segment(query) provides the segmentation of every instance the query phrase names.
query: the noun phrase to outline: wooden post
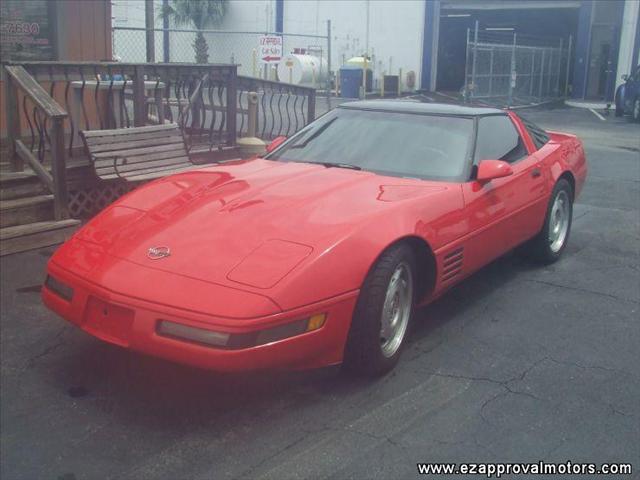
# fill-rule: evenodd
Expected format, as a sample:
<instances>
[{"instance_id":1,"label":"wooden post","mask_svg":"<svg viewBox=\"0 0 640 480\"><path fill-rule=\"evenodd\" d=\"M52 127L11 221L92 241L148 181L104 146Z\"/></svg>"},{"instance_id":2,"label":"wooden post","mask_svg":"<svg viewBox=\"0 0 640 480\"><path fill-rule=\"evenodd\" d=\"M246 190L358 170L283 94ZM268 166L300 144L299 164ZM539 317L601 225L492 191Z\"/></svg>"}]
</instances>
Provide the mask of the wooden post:
<instances>
[{"instance_id":1,"label":"wooden post","mask_svg":"<svg viewBox=\"0 0 640 480\"><path fill-rule=\"evenodd\" d=\"M64 117L56 117L52 119L51 140L51 171L53 179L54 195L54 215L56 220L61 220L69 218L68 205L68 199L66 175L66 153L64 137Z\"/></svg>"},{"instance_id":2,"label":"wooden post","mask_svg":"<svg viewBox=\"0 0 640 480\"><path fill-rule=\"evenodd\" d=\"M316 90L314 89L309 92L308 97L308 106L307 125L315 120L315 112L316 94Z\"/></svg>"},{"instance_id":3,"label":"wooden post","mask_svg":"<svg viewBox=\"0 0 640 480\"><path fill-rule=\"evenodd\" d=\"M144 80L144 65L137 65L134 67L133 90L133 106L134 126L144 126L146 123L146 96Z\"/></svg>"},{"instance_id":4,"label":"wooden post","mask_svg":"<svg viewBox=\"0 0 640 480\"><path fill-rule=\"evenodd\" d=\"M236 67L233 67L227 79L226 98L227 105L226 106L226 117L227 139L227 146L235 146L237 135L236 129L237 115L237 105L238 101L237 94L237 72Z\"/></svg>"},{"instance_id":5,"label":"wooden post","mask_svg":"<svg viewBox=\"0 0 640 480\"><path fill-rule=\"evenodd\" d=\"M16 150L15 141L20 139L20 116L17 97L18 92L9 74L5 70L4 75L4 88L5 108L7 128L7 138L9 146L9 152L12 171L19 172L24 171L24 160L16 154Z\"/></svg>"},{"instance_id":6,"label":"wooden post","mask_svg":"<svg viewBox=\"0 0 640 480\"><path fill-rule=\"evenodd\" d=\"M161 126L165 121L165 110L163 92L164 89L155 88L155 103L157 112L158 122Z\"/></svg>"}]
</instances>

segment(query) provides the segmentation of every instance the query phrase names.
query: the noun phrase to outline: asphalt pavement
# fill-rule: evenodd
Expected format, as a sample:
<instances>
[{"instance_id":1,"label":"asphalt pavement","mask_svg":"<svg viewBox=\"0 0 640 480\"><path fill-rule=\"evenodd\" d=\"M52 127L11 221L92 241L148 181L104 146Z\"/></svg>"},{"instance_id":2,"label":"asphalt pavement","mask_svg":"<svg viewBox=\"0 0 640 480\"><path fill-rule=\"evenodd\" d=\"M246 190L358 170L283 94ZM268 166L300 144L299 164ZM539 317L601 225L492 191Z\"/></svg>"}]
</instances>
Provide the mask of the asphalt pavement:
<instances>
[{"instance_id":1,"label":"asphalt pavement","mask_svg":"<svg viewBox=\"0 0 640 480\"><path fill-rule=\"evenodd\" d=\"M404 355L394 372L376 381L352 380L333 368L307 372L222 375L172 364L107 345L71 326L44 308L37 293L51 248L1 258L0 420L1 474L2 479L162 479L417 478L416 462L632 462L638 479L640 459L640 126L612 116L603 120L584 109L529 109L521 112L544 127L577 133L584 139L590 167L589 181L576 205L570 242L561 262L540 268L511 254L489 265L432 305L419 311Z\"/></svg>"}]
</instances>

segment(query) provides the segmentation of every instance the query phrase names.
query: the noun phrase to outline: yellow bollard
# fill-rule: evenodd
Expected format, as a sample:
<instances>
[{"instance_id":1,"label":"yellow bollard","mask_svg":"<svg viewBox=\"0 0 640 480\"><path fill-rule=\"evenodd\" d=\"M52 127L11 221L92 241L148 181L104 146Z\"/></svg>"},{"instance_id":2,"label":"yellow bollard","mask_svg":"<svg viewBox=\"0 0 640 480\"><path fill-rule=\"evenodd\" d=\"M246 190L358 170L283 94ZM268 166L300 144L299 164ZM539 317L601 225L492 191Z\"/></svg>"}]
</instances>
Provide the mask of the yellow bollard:
<instances>
[{"instance_id":1,"label":"yellow bollard","mask_svg":"<svg viewBox=\"0 0 640 480\"><path fill-rule=\"evenodd\" d=\"M380 97L383 98L384 98L385 94L384 83L384 71L380 76Z\"/></svg>"},{"instance_id":2,"label":"yellow bollard","mask_svg":"<svg viewBox=\"0 0 640 480\"><path fill-rule=\"evenodd\" d=\"M399 98L402 94L402 68L399 69L398 80L398 90L397 94Z\"/></svg>"},{"instance_id":3,"label":"yellow bollard","mask_svg":"<svg viewBox=\"0 0 640 480\"><path fill-rule=\"evenodd\" d=\"M338 71L335 77L335 96L337 97L339 96L340 78L340 72Z\"/></svg>"},{"instance_id":4,"label":"yellow bollard","mask_svg":"<svg viewBox=\"0 0 640 480\"><path fill-rule=\"evenodd\" d=\"M253 49L252 54L252 75L253 77L257 77L257 53L256 49Z\"/></svg>"}]
</instances>

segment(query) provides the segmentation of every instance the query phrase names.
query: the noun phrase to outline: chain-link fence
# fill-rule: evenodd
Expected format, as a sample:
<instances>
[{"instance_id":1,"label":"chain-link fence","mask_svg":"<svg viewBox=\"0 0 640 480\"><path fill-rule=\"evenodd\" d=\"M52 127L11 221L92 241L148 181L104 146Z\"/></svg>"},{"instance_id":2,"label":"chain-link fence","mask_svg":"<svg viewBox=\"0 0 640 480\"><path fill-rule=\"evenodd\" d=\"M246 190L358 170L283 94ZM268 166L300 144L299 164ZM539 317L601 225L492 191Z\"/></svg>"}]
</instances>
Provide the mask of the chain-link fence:
<instances>
[{"instance_id":1,"label":"chain-link fence","mask_svg":"<svg viewBox=\"0 0 640 480\"><path fill-rule=\"evenodd\" d=\"M572 38L562 39L555 41L518 35L514 33L479 32L477 25L475 30L467 30L467 40L465 82L463 93L465 100L484 99L493 103L499 103L509 105L536 102L567 96Z\"/></svg>"},{"instance_id":2,"label":"chain-link fence","mask_svg":"<svg viewBox=\"0 0 640 480\"><path fill-rule=\"evenodd\" d=\"M323 36L281 33L204 30L202 32L208 47L208 63L229 63L238 64L238 75L258 77L270 80L277 80L276 66L263 64L259 56L259 38L264 35L280 35L283 40L283 54L296 53L304 53L322 58L321 69L330 64L330 35ZM197 31L184 29L155 29L154 37L155 62L165 62L194 63L195 57L194 43ZM113 53L119 60L125 62L147 62L146 28L113 27ZM318 72L318 78L327 78L326 72ZM279 79L286 82L288 79Z\"/></svg>"}]
</instances>

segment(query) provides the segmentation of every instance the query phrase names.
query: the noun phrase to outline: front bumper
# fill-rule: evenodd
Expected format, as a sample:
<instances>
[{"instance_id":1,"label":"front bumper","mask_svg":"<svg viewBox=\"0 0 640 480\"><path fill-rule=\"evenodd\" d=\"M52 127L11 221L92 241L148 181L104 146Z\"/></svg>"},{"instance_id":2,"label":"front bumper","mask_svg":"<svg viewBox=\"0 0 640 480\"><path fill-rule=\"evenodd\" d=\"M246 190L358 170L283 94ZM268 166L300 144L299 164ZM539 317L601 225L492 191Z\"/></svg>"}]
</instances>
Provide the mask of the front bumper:
<instances>
[{"instance_id":1,"label":"front bumper","mask_svg":"<svg viewBox=\"0 0 640 480\"><path fill-rule=\"evenodd\" d=\"M296 309L259 318L237 320L218 317L156 304L111 291L90 282L50 262L48 269L49 275L74 289L71 301L45 284L42 290L42 298L47 307L93 336L113 344L180 363L218 371L236 371L266 369L300 369L321 367L341 362L348 332L358 292L353 291L329 299ZM160 335L158 331L158 323L163 320L197 328L207 329L232 335L253 333L276 327L308 317L320 313L326 313L324 325L319 329L262 345L236 349L223 349Z\"/></svg>"}]
</instances>

